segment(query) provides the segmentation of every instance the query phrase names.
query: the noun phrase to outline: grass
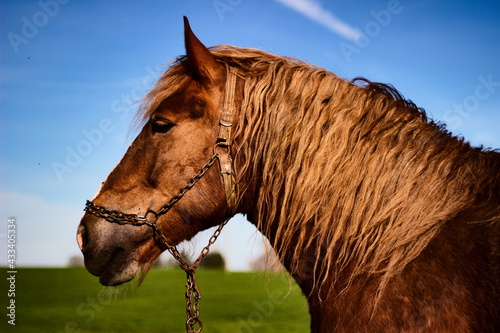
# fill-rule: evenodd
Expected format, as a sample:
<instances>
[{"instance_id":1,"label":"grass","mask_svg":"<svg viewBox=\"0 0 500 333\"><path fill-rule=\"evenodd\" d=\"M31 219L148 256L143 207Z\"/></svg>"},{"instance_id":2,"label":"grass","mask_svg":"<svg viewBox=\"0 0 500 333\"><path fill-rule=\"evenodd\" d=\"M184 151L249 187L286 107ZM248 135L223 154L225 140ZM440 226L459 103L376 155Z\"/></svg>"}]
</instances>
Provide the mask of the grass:
<instances>
[{"instance_id":1,"label":"grass","mask_svg":"<svg viewBox=\"0 0 500 333\"><path fill-rule=\"evenodd\" d=\"M0 279L0 291L2 295L2 320L0 324L0 332L50 332L59 333L76 332L80 333L91 332L185 332L184 322L186 318L184 293L185 275L181 270L153 269L139 289L129 286L113 288L101 287L96 278L82 268L60 269L49 269L19 268L16 277L16 326L7 324L6 309L8 301L5 297L9 289L6 278ZM232 273L200 269L197 273L197 280L203 297L200 301L200 318L203 322L203 333L218 332L307 332L309 328L309 317L306 300L298 288L285 274L263 273Z\"/></svg>"}]
</instances>

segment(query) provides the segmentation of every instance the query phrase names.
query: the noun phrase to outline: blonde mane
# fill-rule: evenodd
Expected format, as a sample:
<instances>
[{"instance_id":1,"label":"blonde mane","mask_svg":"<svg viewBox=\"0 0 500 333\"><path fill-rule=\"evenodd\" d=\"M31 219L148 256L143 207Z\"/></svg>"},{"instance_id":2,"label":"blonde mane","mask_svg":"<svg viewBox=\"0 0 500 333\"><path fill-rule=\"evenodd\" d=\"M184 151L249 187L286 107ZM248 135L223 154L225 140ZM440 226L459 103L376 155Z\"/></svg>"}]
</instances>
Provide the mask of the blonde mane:
<instances>
[{"instance_id":1,"label":"blonde mane","mask_svg":"<svg viewBox=\"0 0 500 333\"><path fill-rule=\"evenodd\" d=\"M324 69L312 66L302 61L270 54L259 50L238 48L230 46L219 46L209 49L218 61L237 68L243 82L243 99L237 113L237 124L235 130L235 148L240 198L248 190L243 181L253 181L256 194L254 221L261 232L271 239L278 256L291 259L291 270L300 273L304 253L312 254L314 261L313 279L315 288L320 288L323 281L342 272L352 277L376 274L381 277L380 290L409 263L416 258L440 230L443 224L473 202L471 194L477 182L463 161L471 159L476 152L460 139L455 138L427 119L424 112L386 86L369 85L362 87L340 78ZM179 58L166 72L146 98L140 114L146 119L162 101L186 84L187 80L184 58Z\"/></svg>"}]
</instances>

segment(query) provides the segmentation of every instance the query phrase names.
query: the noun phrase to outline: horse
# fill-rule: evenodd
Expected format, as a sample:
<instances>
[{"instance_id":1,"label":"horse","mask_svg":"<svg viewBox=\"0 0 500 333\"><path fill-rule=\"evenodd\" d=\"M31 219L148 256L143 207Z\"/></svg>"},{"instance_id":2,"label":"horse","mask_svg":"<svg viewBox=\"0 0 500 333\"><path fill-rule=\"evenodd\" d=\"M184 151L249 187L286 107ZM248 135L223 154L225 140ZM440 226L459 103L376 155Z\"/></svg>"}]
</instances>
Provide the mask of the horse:
<instances>
[{"instance_id":1,"label":"horse","mask_svg":"<svg viewBox=\"0 0 500 333\"><path fill-rule=\"evenodd\" d=\"M300 60L271 54L260 50L223 45L207 48L195 35L184 17L186 55L175 59L144 98L138 110L138 120L143 127L115 169L111 172L87 207L77 231L78 244L84 255L87 270L98 277L102 285L118 285L129 281L140 273L141 279L158 256L167 249L175 254L175 245L208 228L219 225L218 234L225 222L235 214L244 214L269 241L281 262L300 287L308 302L312 332L500 332L500 155L498 150L475 146L447 131L445 125L428 118L425 111L403 97L392 85L373 82L362 78L346 80L324 69Z\"/></svg>"}]
</instances>

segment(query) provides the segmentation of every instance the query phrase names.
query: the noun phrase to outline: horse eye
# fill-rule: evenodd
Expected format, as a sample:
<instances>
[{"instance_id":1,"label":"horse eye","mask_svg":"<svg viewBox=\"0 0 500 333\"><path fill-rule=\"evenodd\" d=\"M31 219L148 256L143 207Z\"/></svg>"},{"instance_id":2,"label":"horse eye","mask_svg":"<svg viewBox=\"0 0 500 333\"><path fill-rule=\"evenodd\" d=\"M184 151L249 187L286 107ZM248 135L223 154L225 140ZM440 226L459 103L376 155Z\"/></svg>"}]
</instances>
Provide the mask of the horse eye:
<instances>
[{"instance_id":1,"label":"horse eye","mask_svg":"<svg viewBox=\"0 0 500 333\"><path fill-rule=\"evenodd\" d=\"M165 133L169 131L174 125L174 124L166 120L162 119L157 119L152 121L152 132L155 133Z\"/></svg>"}]
</instances>

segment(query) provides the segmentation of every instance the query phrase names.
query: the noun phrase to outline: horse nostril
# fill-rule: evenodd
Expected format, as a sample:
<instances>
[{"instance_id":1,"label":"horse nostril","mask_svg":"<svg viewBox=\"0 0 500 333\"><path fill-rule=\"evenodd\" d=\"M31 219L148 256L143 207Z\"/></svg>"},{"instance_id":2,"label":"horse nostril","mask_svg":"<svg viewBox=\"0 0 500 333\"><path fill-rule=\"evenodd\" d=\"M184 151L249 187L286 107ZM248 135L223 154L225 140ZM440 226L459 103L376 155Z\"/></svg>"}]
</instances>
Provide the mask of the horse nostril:
<instances>
[{"instance_id":1,"label":"horse nostril","mask_svg":"<svg viewBox=\"0 0 500 333\"><path fill-rule=\"evenodd\" d=\"M87 236L86 231L84 226L80 224L78 227L77 234L77 242L79 247L82 252L87 242Z\"/></svg>"}]
</instances>

